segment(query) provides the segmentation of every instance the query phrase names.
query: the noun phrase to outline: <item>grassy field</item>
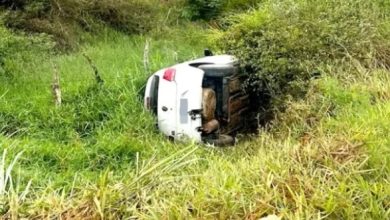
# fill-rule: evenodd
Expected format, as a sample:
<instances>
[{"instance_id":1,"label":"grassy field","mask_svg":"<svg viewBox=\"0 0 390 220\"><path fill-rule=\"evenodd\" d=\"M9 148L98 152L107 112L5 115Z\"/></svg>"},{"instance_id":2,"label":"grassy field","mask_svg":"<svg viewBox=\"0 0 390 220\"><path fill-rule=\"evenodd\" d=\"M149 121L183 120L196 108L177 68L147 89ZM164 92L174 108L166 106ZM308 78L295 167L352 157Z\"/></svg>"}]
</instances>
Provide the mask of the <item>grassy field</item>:
<instances>
[{"instance_id":1,"label":"grassy field","mask_svg":"<svg viewBox=\"0 0 390 220\"><path fill-rule=\"evenodd\" d=\"M191 25L148 36L127 36L107 28L100 37L93 37L77 52L65 55L42 56L20 62L16 69L14 78L2 78L0 85L0 145L3 156L0 165L0 212L3 218L128 219L255 219L274 214L286 219L389 219L390 213L390 71L379 67L367 68L351 59L349 69L326 65L321 67L322 77L311 81L306 98L289 101L285 112L280 112L269 126L260 130L258 135L239 136L237 146L223 149L189 143L171 143L155 130L152 116L142 109L142 89L149 74L144 67L144 45L149 41L149 70L157 70L183 60L201 56L205 43L206 31L197 26ZM54 105L51 89L53 66L58 66L64 103L58 108ZM96 85L91 67L83 57L83 52L91 58L101 73L105 85Z\"/></svg>"}]
</instances>

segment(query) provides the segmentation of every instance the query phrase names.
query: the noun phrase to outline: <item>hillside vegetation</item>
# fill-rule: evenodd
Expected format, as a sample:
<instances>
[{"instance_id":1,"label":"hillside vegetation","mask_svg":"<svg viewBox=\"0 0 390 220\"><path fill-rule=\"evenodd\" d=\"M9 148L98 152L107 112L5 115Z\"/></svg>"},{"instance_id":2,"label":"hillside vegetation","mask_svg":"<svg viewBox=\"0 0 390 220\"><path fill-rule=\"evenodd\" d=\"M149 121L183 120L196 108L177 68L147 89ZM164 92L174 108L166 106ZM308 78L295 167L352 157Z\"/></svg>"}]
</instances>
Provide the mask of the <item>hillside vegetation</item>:
<instances>
[{"instance_id":1,"label":"hillside vegetation","mask_svg":"<svg viewBox=\"0 0 390 220\"><path fill-rule=\"evenodd\" d=\"M155 27L162 24L168 9L174 3L163 3L158 0L86 0L82 1L76 0L30 0L22 1L6 0L2 2L2 7L7 10L4 16L4 21L7 26L15 30L21 30L32 33L45 33L51 35L61 49L74 49L80 41L82 36L81 33L86 31L94 34L98 34L103 26L109 26L123 32L131 34L138 34L145 33ZM159 3L159 8L154 5Z\"/></svg>"},{"instance_id":2,"label":"hillside vegetation","mask_svg":"<svg viewBox=\"0 0 390 220\"><path fill-rule=\"evenodd\" d=\"M7 1L1 1L0 47L0 146L3 153L0 165L0 212L3 218L121 219L257 219L274 214L284 219L390 219L390 62L390 4L386 0L363 1L314 1L302 0L160 1L107 0L101 1ZM186 60L201 56L205 47L212 47L217 52L235 54L240 60L243 70L252 77L244 86L258 101L259 118L264 125L257 134L238 135L238 145L228 148L218 148L192 143L172 143L155 130L153 116L142 108L142 93L146 80L152 71ZM59 74L63 101L60 107L55 105L51 88L55 72ZM103 83L96 81L93 68L84 57L89 57L98 70ZM156 20L144 18L151 14Z\"/></svg>"}]
</instances>

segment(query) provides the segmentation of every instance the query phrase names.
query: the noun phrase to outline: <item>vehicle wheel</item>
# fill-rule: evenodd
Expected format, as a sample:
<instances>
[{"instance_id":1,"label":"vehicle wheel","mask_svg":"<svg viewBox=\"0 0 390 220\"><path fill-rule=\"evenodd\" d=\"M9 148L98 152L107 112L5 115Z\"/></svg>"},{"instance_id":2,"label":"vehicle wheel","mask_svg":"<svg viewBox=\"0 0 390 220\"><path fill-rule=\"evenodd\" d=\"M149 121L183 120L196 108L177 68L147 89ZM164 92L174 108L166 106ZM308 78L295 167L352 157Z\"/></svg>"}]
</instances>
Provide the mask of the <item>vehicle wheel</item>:
<instances>
[{"instance_id":1,"label":"vehicle wheel","mask_svg":"<svg viewBox=\"0 0 390 220\"><path fill-rule=\"evenodd\" d=\"M205 141L206 143L214 145L219 147L223 147L230 146L234 145L235 141L233 137L228 135L218 135L220 136L216 139L210 139Z\"/></svg>"},{"instance_id":2,"label":"vehicle wheel","mask_svg":"<svg viewBox=\"0 0 390 220\"><path fill-rule=\"evenodd\" d=\"M204 65L200 65L198 68L203 70L205 72L205 76L212 77L223 77L230 76L236 73L238 68L230 65L222 65L210 64L206 64Z\"/></svg>"}]
</instances>

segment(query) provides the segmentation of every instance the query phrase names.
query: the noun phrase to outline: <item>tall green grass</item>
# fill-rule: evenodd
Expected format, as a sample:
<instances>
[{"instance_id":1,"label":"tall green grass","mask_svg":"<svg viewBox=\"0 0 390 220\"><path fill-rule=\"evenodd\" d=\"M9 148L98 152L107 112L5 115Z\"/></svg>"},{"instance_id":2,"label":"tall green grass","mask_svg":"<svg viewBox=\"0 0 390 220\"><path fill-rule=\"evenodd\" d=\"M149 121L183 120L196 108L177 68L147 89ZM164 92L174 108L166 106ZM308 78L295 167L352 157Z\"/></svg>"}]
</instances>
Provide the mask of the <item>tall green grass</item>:
<instances>
[{"instance_id":1,"label":"tall green grass","mask_svg":"<svg viewBox=\"0 0 390 220\"><path fill-rule=\"evenodd\" d=\"M130 37L110 32L106 38L96 40L93 44L84 47L83 51L91 56L101 72L106 84L101 88L97 88L90 68L80 54L62 55L45 62L32 62L25 75L21 75L17 84L2 84L2 99L1 112L12 116L25 123L24 130L12 137L1 137L1 146L8 151L7 158L11 162L21 150L25 151L15 164L12 175L17 181L19 190L31 184L24 200L7 200L1 212L6 216L22 217L115 218L220 218L256 219L271 214L276 214L286 219L318 218L367 219L385 219L389 217L389 157L388 118L390 113L389 102L389 72L385 70L369 70L358 67L346 72L341 68L325 69L324 77L312 82L306 99L290 102L286 111L280 114L269 129L263 130L258 137L240 138L237 147L227 149L199 148L195 145L170 143L153 128L153 118L142 109L139 93L148 75L143 68L144 37ZM196 40L183 33L173 40L151 38L151 70L175 63L175 51L180 57L195 58L201 51L202 45L188 47L187 42ZM59 109L55 108L50 92L50 85L52 72L51 61L59 65L65 104ZM81 121L95 122L95 112L104 111L109 117L100 122L85 136L80 135L74 125Z\"/></svg>"},{"instance_id":2,"label":"tall green grass","mask_svg":"<svg viewBox=\"0 0 390 220\"><path fill-rule=\"evenodd\" d=\"M33 61L28 61L20 65L21 73L11 81L4 80L1 87L2 103L0 110L1 132L8 137L3 137L2 141L6 144L10 138L18 140L10 152L16 152L21 149L25 150L26 158L37 158L33 160L28 159L20 161L27 169L22 172L26 174L26 180L33 174L36 185L46 181L45 175L56 184L61 185L71 178L78 172L84 172L94 178L100 171L110 167L114 169L126 166L132 167L136 153L141 152L149 156L157 152L166 155L162 146L171 145L158 134L154 127L153 119L142 107L142 90L147 78L151 73L145 71L143 62L145 41L150 41L150 70L155 70L174 64L177 56L190 58L198 56L202 53L202 47L192 44L192 50L187 50L187 42L191 42L191 38L183 32L177 32L178 37L174 40L140 37L131 37L109 30L105 38L95 39L94 46L86 46L79 54L54 56L49 60L42 60L38 57ZM50 89L54 64L58 66L60 74L60 81L63 97L63 105L59 108L55 107ZM82 52L88 54L96 65L106 83L101 87L97 86L91 68L83 57ZM145 143L151 143L149 148Z\"/></svg>"},{"instance_id":3,"label":"tall green grass","mask_svg":"<svg viewBox=\"0 0 390 220\"><path fill-rule=\"evenodd\" d=\"M49 56L36 56L31 52L31 59L20 60L14 79L1 78L0 86L0 152L6 152L0 172L8 169L13 181L13 189L6 185L7 193L1 198L0 213L5 218L31 218L118 219L255 219L274 214L286 219L386 219L390 218L390 159L389 155L390 82L389 71L379 65L372 67L353 59L345 60L343 67L332 63L320 66L323 77L310 81L303 99L286 99L285 110L277 113L274 121L259 131L259 135L238 136L238 146L222 149L190 143L171 143L155 129L153 117L142 108L142 89L150 73L144 69L144 50L146 41L150 42L149 69L153 71L180 61L200 56L206 41L205 30L198 26L188 25L178 29L169 29L146 36L129 36L105 28L99 37L88 37L89 44L84 45L77 53ZM53 65L58 66L64 103L59 108L55 106L51 92ZM91 67L84 58L83 53L87 54L97 66L105 83L97 86Z\"/></svg>"}]
</instances>

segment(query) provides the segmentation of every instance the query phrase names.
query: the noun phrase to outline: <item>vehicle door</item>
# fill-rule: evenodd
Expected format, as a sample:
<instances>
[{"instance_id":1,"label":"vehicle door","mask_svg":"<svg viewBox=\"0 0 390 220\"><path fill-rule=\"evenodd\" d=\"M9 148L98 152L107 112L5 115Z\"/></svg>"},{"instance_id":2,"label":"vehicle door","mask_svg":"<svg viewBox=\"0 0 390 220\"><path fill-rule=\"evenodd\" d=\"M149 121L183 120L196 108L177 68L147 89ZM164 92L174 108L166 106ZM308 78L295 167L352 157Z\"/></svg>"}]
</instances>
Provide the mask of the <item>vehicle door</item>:
<instances>
[{"instance_id":1,"label":"vehicle door","mask_svg":"<svg viewBox=\"0 0 390 220\"><path fill-rule=\"evenodd\" d=\"M177 120L176 124L177 130L177 137L182 139L187 138L200 142L201 140L201 133L200 129L202 125L202 119L201 115L202 109L202 84L204 75L204 71L197 68L186 65L178 65L176 68L176 76L175 80L177 84L177 101L176 99L177 107L177 112L176 116Z\"/></svg>"}]
</instances>

